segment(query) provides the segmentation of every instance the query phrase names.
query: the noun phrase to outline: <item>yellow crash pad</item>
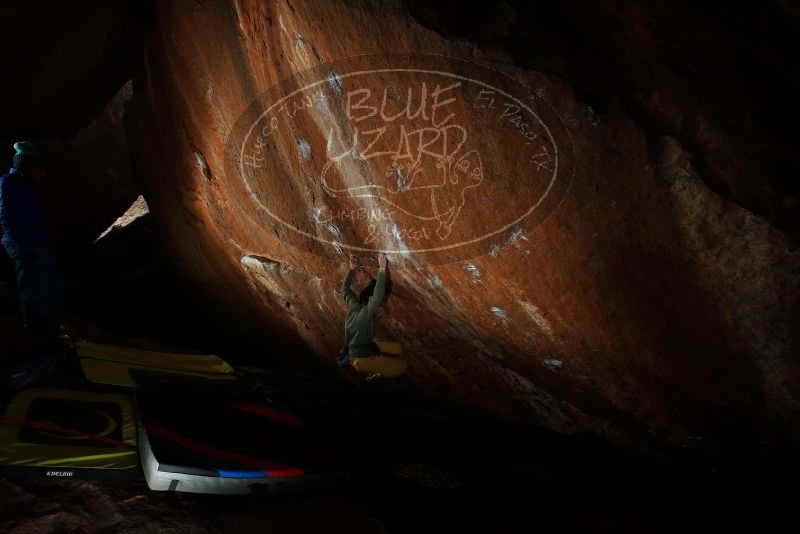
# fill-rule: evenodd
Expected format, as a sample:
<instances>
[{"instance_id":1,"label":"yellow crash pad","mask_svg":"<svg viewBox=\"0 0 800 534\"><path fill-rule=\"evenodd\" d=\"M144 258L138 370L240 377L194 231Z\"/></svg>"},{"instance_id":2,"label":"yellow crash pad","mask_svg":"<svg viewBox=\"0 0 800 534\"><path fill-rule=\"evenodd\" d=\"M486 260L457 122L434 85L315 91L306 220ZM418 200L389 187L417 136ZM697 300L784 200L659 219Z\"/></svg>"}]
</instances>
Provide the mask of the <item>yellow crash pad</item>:
<instances>
[{"instance_id":1,"label":"yellow crash pad","mask_svg":"<svg viewBox=\"0 0 800 534\"><path fill-rule=\"evenodd\" d=\"M178 371L201 373L222 373L233 374L234 370L229 364L217 356L213 355L200 355L154 352L123 347L85 342L79 342L77 346L78 353L81 357L116 362L121 362L141 366L153 367Z\"/></svg>"},{"instance_id":2,"label":"yellow crash pad","mask_svg":"<svg viewBox=\"0 0 800 534\"><path fill-rule=\"evenodd\" d=\"M18 393L7 406L3 416L0 420L0 473L3 467L52 469L59 468L82 468L123 471L138 469L137 434L134 413L131 400L126 395L45 388L31 388Z\"/></svg>"},{"instance_id":3,"label":"yellow crash pad","mask_svg":"<svg viewBox=\"0 0 800 534\"><path fill-rule=\"evenodd\" d=\"M230 373L204 373L153 366L141 365L125 362L101 360L92 358L81 358L80 361L83 374L88 381L98 384L127 387L137 387L137 382L131 375L130 370L136 370L151 371L157 373L165 373L199 377L216 380L238 380L237 375Z\"/></svg>"}]
</instances>

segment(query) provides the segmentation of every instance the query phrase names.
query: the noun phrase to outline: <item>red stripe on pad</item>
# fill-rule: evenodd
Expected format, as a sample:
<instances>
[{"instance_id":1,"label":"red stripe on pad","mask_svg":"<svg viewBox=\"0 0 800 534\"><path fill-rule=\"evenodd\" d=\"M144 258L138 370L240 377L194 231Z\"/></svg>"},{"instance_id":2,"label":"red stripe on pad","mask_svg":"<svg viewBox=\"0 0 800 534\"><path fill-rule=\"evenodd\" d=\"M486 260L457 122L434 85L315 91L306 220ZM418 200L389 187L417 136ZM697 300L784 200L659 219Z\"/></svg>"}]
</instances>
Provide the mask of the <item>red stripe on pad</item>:
<instances>
[{"instance_id":1,"label":"red stripe on pad","mask_svg":"<svg viewBox=\"0 0 800 534\"><path fill-rule=\"evenodd\" d=\"M293 426L300 427L304 426L302 422L293 414L277 410L261 404L246 402L234 402L228 404L229 407L240 410L260 415L287 423Z\"/></svg>"},{"instance_id":2,"label":"red stripe on pad","mask_svg":"<svg viewBox=\"0 0 800 534\"><path fill-rule=\"evenodd\" d=\"M157 425L148 423L144 425L148 432L162 438L199 452L235 463L264 471L268 477L297 477L306 475L304 470L278 463L252 457L242 454L224 450L197 441Z\"/></svg>"},{"instance_id":3,"label":"red stripe on pad","mask_svg":"<svg viewBox=\"0 0 800 534\"><path fill-rule=\"evenodd\" d=\"M101 436L82 432L62 427L46 422L39 422L16 418L11 416L0 415L0 422L8 422L16 425L29 427L46 430L67 435L74 436L118 446L127 447L136 449L137 445Z\"/></svg>"}]
</instances>

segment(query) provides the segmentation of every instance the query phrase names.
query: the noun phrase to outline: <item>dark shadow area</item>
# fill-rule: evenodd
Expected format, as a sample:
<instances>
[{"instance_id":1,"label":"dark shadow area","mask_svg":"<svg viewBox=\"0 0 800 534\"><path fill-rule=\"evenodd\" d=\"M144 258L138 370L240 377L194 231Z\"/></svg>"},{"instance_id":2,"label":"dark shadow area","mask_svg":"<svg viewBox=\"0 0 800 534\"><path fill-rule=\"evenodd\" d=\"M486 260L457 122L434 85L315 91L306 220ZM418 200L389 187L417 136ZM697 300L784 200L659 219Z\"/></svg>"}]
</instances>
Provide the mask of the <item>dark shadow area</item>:
<instances>
[{"instance_id":1,"label":"dark shadow area","mask_svg":"<svg viewBox=\"0 0 800 534\"><path fill-rule=\"evenodd\" d=\"M792 2L773 0L754 6L746 3L727 5L724 10L714 3L685 2L618 3L605 0L550 2L523 0L495 0L465 5L456 1L405 0L409 12L421 24L451 39L464 39L498 57L498 62L543 72L568 82L580 99L601 116L619 105L647 129L649 136L671 135L691 150L700 174L711 189L771 222L797 239L800 226L797 190L799 163L796 148L800 139L792 118L800 115L796 95L800 89L800 65L785 59L784 51L794 47L800 15ZM731 144L716 142L724 135L734 140Z\"/></svg>"}]
</instances>

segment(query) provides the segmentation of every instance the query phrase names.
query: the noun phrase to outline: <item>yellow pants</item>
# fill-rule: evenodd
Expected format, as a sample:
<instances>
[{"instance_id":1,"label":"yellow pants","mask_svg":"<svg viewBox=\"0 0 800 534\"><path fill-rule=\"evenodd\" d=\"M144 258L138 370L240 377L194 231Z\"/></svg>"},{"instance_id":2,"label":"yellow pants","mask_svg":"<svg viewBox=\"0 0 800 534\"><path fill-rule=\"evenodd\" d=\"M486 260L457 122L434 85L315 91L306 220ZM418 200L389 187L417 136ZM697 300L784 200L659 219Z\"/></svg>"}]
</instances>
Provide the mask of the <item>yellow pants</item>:
<instances>
[{"instance_id":1,"label":"yellow pants","mask_svg":"<svg viewBox=\"0 0 800 534\"><path fill-rule=\"evenodd\" d=\"M374 356L355 358L351 357L350 360L355 369L361 372L378 375L389 378L394 378L403 374L407 368L407 363L403 360L391 355L398 355L402 353L402 344L394 342L377 342L378 347L382 353Z\"/></svg>"}]
</instances>

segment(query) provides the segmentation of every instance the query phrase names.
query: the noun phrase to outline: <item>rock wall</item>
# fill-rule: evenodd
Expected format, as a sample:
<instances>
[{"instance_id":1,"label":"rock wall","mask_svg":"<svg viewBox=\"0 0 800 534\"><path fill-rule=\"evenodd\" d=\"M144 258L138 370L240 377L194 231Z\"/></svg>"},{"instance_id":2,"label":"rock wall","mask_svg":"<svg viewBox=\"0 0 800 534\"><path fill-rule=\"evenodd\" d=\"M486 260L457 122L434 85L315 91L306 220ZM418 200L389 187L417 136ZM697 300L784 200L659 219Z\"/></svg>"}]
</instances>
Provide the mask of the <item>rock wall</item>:
<instances>
[{"instance_id":1,"label":"rock wall","mask_svg":"<svg viewBox=\"0 0 800 534\"><path fill-rule=\"evenodd\" d=\"M378 338L402 341L410 368L404 387L455 400L492 414L568 432L588 432L639 443L654 436L678 444L765 444L797 437L797 386L798 252L792 239L797 196L755 173L766 162L792 173L785 144L770 145L771 123L743 133L736 128L755 96L744 91L723 99L701 63L688 75L647 75L687 70L695 31L675 34L672 17L632 6L619 17L628 43L616 31L617 9L598 1L588 11L522 8L529 3L491 3L478 12L429 2L217 1L159 3L146 45L146 73L134 80L134 100L128 108L128 132L146 200L172 263L207 299L223 327L260 341L269 356L337 371L331 357L341 347L345 309L338 289L349 253L358 253L369 265L377 250L390 250L394 292L378 318ZM736 63L724 63L719 80L745 75ZM659 46L661 30L688 49ZM591 38L558 48L570 31ZM755 162L746 174L735 164L743 154ZM703 46L712 52L726 43L710 35ZM719 109L697 107L719 95ZM700 33L710 18L691 18ZM355 286L365 284L369 273L361 271ZM721 129L719 120L740 121Z\"/></svg>"}]
</instances>

